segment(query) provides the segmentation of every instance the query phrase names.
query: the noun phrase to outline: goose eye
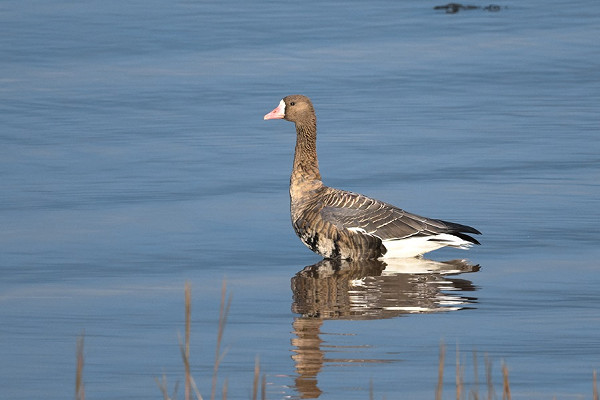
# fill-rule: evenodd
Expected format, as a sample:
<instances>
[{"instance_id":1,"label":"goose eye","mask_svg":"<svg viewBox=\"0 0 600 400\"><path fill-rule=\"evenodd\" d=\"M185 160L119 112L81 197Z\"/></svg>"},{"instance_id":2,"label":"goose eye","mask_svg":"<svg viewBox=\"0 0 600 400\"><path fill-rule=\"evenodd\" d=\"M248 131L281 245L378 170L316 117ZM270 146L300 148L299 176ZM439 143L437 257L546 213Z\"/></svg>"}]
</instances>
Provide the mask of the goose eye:
<instances>
[{"instance_id":1,"label":"goose eye","mask_svg":"<svg viewBox=\"0 0 600 400\"><path fill-rule=\"evenodd\" d=\"M294 106L295 104L295 102L290 102L290 106Z\"/></svg>"}]
</instances>

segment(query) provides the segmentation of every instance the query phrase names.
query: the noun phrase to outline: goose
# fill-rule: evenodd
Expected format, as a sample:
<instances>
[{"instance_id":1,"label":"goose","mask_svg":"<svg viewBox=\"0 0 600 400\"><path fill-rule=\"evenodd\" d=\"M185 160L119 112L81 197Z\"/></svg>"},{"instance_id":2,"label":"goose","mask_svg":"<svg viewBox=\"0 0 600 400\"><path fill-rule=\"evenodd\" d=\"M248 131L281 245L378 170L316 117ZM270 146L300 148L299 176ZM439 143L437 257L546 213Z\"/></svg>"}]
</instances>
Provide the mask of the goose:
<instances>
[{"instance_id":1,"label":"goose","mask_svg":"<svg viewBox=\"0 0 600 400\"><path fill-rule=\"evenodd\" d=\"M478 230L470 226L424 217L410 213L392 205L357 193L329 187L323 184L318 163L316 147L317 130L315 113L311 100L304 95L290 95L282 99L277 107L264 116L264 120L283 119L295 123L297 137L289 190L291 218L294 230L303 243L314 252L327 259L357 260L418 257L425 253L447 246L464 249L480 243L468 234L481 234Z\"/></svg>"}]
</instances>

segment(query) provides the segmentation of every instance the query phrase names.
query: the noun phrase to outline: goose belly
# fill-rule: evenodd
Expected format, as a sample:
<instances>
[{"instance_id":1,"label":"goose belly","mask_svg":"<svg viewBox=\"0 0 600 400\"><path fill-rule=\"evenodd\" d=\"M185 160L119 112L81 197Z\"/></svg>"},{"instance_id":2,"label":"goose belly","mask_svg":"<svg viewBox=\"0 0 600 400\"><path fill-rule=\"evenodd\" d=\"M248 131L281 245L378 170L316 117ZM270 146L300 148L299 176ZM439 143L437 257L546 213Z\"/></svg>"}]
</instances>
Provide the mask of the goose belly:
<instances>
[{"instance_id":1,"label":"goose belly","mask_svg":"<svg viewBox=\"0 0 600 400\"><path fill-rule=\"evenodd\" d=\"M341 256L340 249L337 242L333 239L321 234L316 232L302 231L304 232L295 231L303 243L310 249L314 252L326 258L336 258Z\"/></svg>"},{"instance_id":2,"label":"goose belly","mask_svg":"<svg viewBox=\"0 0 600 400\"><path fill-rule=\"evenodd\" d=\"M362 234L347 230L340 230L330 224L325 223L315 225L320 229L314 229L301 224L294 224L294 228L297 234L303 243L313 251L325 258L357 259L376 259L386 252L381 240L375 236Z\"/></svg>"}]
</instances>

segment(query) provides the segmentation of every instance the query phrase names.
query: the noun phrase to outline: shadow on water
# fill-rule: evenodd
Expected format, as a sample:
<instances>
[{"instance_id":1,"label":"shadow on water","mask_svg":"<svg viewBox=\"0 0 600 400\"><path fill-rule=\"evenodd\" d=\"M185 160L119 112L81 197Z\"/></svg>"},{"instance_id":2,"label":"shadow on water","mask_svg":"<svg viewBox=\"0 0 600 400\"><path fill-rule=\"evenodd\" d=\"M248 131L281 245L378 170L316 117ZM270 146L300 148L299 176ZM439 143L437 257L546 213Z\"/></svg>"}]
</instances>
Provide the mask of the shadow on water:
<instances>
[{"instance_id":1,"label":"shadow on water","mask_svg":"<svg viewBox=\"0 0 600 400\"><path fill-rule=\"evenodd\" d=\"M301 398L317 398L323 392L319 389L317 375L326 363L343 364L347 363L386 362L391 360L335 359L327 357L327 353L336 351L341 347L333 343L322 345L321 328L325 320L368 320L400 317L408 314L446 312L474 308L478 298L471 296L465 296L462 292L473 292L478 289L471 281L450 276L479 271L480 266L471 264L465 260L454 260L442 262L415 258L413 259L352 261L324 260L300 270L291 280L293 295L292 311L298 314L293 323L295 337L292 341L296 371L295 388Z\"/></svg>"}]
</instances>

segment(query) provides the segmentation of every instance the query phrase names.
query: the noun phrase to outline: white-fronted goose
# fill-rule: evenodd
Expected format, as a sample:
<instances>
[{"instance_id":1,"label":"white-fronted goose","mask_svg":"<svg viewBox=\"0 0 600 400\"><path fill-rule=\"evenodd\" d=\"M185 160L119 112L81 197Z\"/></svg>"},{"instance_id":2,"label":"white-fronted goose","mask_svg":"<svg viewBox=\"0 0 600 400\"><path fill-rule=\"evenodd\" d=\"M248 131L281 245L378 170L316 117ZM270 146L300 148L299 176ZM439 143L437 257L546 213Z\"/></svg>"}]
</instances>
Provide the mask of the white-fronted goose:
<instances>
[{"instance_id":1,"label":"white-fronted goose","mask_svg":"<svg viewBox=\"0 0 600 400\"><path fill-rule=\"evenodd\" d=\"M303 242L313 251L326 258L358 259L373 259L383 257L414 257L445 246L466 249L479 242L466 233L481 234L478 230L468 226L419 216L405 211L389 204L355 193L327 187L322 182L318 164L316 148L316 115L310 99L301 95L292 95L284 98L274 110L264 116L264 120L275 119L285 119L295 123L297 135L293 168L290 181L291 217L294 230Z\"/></svg>"}]
</instances>

